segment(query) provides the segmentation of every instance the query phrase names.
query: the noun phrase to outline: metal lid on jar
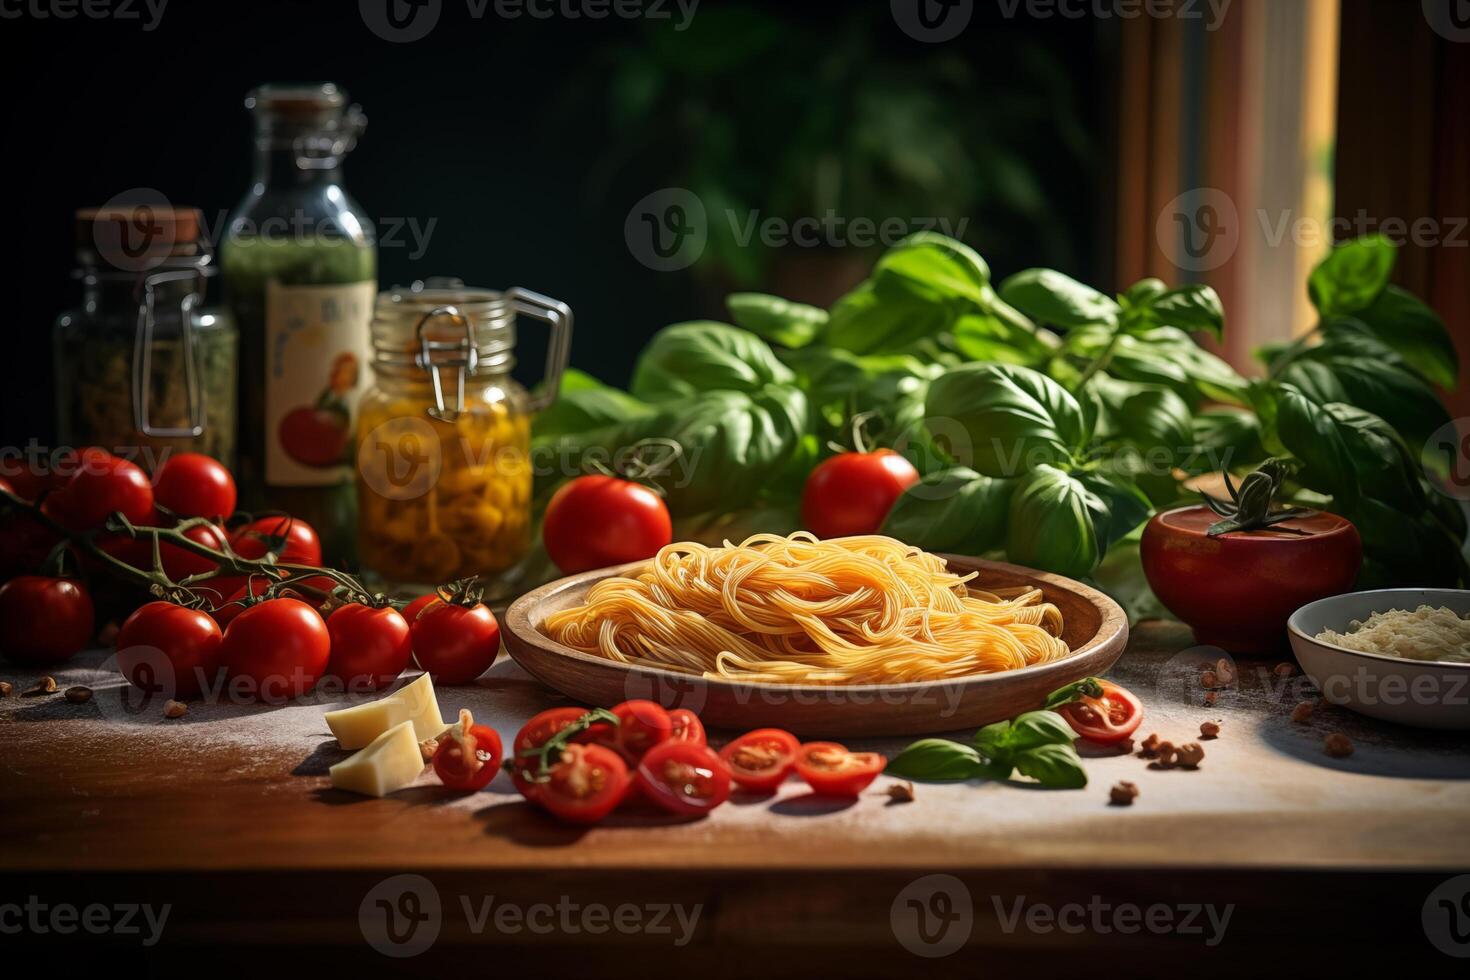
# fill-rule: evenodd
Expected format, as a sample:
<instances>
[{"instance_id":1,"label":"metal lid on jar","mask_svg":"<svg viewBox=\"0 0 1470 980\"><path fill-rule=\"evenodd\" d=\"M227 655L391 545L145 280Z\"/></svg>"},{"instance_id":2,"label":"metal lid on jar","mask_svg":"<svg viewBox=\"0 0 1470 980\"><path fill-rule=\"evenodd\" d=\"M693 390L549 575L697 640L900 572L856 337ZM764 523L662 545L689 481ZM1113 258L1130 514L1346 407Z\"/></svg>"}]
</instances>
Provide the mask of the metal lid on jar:
<instances>
[{"instance_id":1,"label":"metal lid on jar","mask_svg":"<svg viewBox=\"0 0 1470 980\"><path fill-rule=\"evenodd\" d=\"M501 291L467 286L459 279L436 277L389 289L378 295L372 327L372 340L376 367L393 371L426 371L432 366L464 366L471 374L504 372L512 368L515 339L515 307Z\"/></svg>"}]
</instances>

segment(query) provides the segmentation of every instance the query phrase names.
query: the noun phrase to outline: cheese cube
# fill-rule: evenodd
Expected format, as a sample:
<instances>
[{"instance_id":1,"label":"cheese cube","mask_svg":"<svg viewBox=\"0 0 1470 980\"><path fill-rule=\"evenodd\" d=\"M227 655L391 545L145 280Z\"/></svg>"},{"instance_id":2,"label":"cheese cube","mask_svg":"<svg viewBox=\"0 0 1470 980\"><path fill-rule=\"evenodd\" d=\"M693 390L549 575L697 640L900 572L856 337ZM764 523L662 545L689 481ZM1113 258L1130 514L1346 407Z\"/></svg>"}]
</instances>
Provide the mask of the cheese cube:
<instances>
[{"instance_id":1,"label":"cheese cube","mask_svg":"<svg viewBox=\"0 0 1470 980\"><path fill-rule=\"evenodd\" d=\"M404 722L412 720L408 702L396 696L389 696L381 699L326 713L324 717L329 728L343 749L358 749L366 746L383 733Z\"/></svg>"},{"instance_id":2,"label":"cheese cube","mask_svg":"<svg viewBox=\"0 0 1470 980\"><path fill-rule=\"evenodd\" d=\"M346 760L329 768L330 783L336 788L377 797L381 797L411 784L423 770L424 763L412 721L404 721L380 735L367 746Z\"/></svg>"},{"instance_id":3,"label":"cheese cube","mask_svg":"<svg viewBox=\"0 0 1470 980\"><path fill-rule=\"evenodd\" d=\"M412 720L417 738L420 742L436 738L448 727L442 718L434 689L428 673L424 673L391 696L402 700L406 703L409 712L408 717Z\"/></svg>"}]
</instances>

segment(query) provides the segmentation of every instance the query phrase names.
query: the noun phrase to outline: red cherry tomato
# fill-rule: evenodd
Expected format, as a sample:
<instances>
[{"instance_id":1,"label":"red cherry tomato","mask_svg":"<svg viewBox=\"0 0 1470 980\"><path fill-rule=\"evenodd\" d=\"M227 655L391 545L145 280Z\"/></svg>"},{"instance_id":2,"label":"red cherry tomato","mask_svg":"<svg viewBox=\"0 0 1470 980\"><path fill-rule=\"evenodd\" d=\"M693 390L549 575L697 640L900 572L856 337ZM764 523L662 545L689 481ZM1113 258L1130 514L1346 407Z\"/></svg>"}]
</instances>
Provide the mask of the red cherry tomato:
<instances>
[{"instance_id":1,"label":"red cherry tomato","mask_svg":"<svg viewBox=\"0 0 1470 980\"><path fill-rule=\"evenodd\" d=\"M672 725L671 740L676 741L683 741L701 745L707 744L707 737L705 729L698 717L692 710L680 708L669 711L669 715Z\"/></svg>"},{"instance_id":2,"label":"red cherry tomato","mask_svg":"<svg viewBox=\"0 0 1470 980\"><path fill-rule=\"evenodd\" d=\"M154 476L154 495L156 503L181 517L204 517L222 519L234 513L237 496L236 484L228 469L214 458L198 453L176 453L169 456Z\"/></svg>"},{"instance_id":3,"label":"red cherry tomato","mask_svg":"<svg viewBox=\"0 0 1470 980\"><path fill-rule=\"evenodd\" d=\"M363 688L380 689L392 683L409 664L412 652L409 626L400 613L391 607L375 608L358 603L352 603L340 607L331 613L326 623L331 642L331 653L327 672L340 679L353 691Z\"/></svg>"},{"instance_id":4,"label":"red cherry tomato","mask_svg":"<svg viewBox=\"0 0 1470 980\"><path fill-rule=\"evenodd\" d=\"M605 475L588 475L571 480L556 491L546 508L543 530L543 539L548 555L564 573L570 574L650 558L672 541L672 524L665 502L653 491L639 484Z\"/></svg>"},{"instance_id":5,"label":"red cherry tomato","mask_svg":"<svg viewBox=\"0 0 1470 980\"><path fill-rule=\"evenodd\" d=\"M847 452L825 460L812 470L803 489L801 513L805 527L821 538L829 538L878 533L899 495L919 480L918 470L906 459L890 449L880 449L869 453Z\"/></svg>"},{"instance_id":6,"label":"red cherry tomato","mask_svg":"<svg viewBox=\"0 0 1470 980\"><path fill-rule=\"evenodd\" d=\"M0 472L7 488L26 501L33 502L45 491L59 487L64 480L60 475L47 468L33 465L23 460L7 463L0 459Z\"/></svg>"},{"instance_id":7,"label":"red cherry tomato","mask_svg":"<svg viewBox=\"0 0 1470 980\"><path fill-rule=\"evenodd\" d=\"M230 692L264 701L277 701L300 697L315 686L328 666L331 644L327 627L317 612L305 603L293 598L275 598L246 608L235 616L224 633L221 649L221 660L231 680Z\"/></svg>"},{"instance_id":8,"label":"red cherry tomato","mask_svg":"<svg viewBox=\"0 0 1470 980\"><path fill-rule=\"evenodd\" d=\"M527 760L522 754L527 750L539 747L567 727L580 719L587 713L586 709L575 707L565 707L546 710L535 715L520 729L512 743L512 780L526 799L533 799L542 784L536 782L532 779L533 773L525 767L535 765L536 759Z\"/></svg>"},{"instance_id":9,"label":"red cherry tomato","mask_svg":"<svg viewBox=\"0 0 1470 980\"><path fill-rule=\"evenodd\" d=\"M242 602L247 598L247 585L241 584L238 588L210 610L210 614L222 631L227 628L231 621L248 607ZM272 583L262 576L253 576L250 580L248 588L248 597L259 598L269 589ZM200 590L216 588L218 584L227 581L221 578L198 584L196 588Z\"/></svg>"},{"instance_id":10,"label":"red cherry tomato","mask_svg":"<svg viewBox=\"0 0 1470 980\"><path fill-rule=\"evenodd\" d=\"M179 582L191 575L202 574L214 570L217 566L215 562L208 558L189 551L183 547L165 542L159 546L165 574L174 582ZM227 539L223 531L214 525L202 524L190 528L184 532L186 538L218 551L224 548ZM148 561L151 567L151 541L143 539L144 546L150 553ZM198 584L214 586L216 580L209 580Z\"/></svg>"},{"instance_id":11,"label":"red cherry tomato","mask_svg":"<svg viewBox=\"0 0 1470 980\"><path fill-rule=\"evenodd\" d=\"M1106 680L1101 680L1103 695L1099 698L1084 696L1055 709L1080 737L1099 744L1113 744L1129 737L1140 727L1144 710L1137 697L1125 689Z\"/></svg>"},{"instance_id":12,"label":"red cherry tomato","mask_svg":"<svg viewBox=\"0 0 1470 980\"><path fill-rule=\"evenodd\" d=\"M561 819L579 823L594 823L601 820L623 800L630 777L624 760L614 752L600 745L574 744L566 745L544 782L538 783L530 799Z\"/></svg>"},{"instance_id":13,"label":"red cherry tomato","mask_svg":"<svg viewBox=\"0 0 1470 980\"><path fill-rule=\"evenodd\" d=\"M311 525L299 519L283 516L261 517L233 531L230 537L230 544L241 557L254 560L262 558L268 551L266 537L284 538L286 543L278 554L278 561L283 564L322 566L322 550L319 537Z\"/></svg>"},{"instance_id":14,"label":"red cherry tomato","mask_svg":"<svg viewBox=\"0 0 1470 980\"><path fill-rule=\"evenodd\" d=\"M408 624L412 625L423 610L436 601L442 601L434 591L410 601L401 611L404 618Z\"/></svg>"},{"instance_id":15,"label":"red cherry tomato","mask_svg":"<svg viewBox=\"0 0 1470 980\"><path fill-rule=\"evenodd\" d=\"M647 752L655 746L672 738L673 723L668 712L655 702L642 699L626 701L612 708L612 713L618 717L620 723L615 727L617 747L626 758L635 763Z\"/></svg>"},{"instance_id":16,"label":"red cherry tomato","mask_svg":"<svg viewBox=\"0 0 1470 980\"><path fill-rule=\"evenodd\" d=\"M479 791L491 782L499 768L502 755L502 745L497 731L486 726L475 724L469 709L461 709L459 722L446 732L433 756L432 763L436 774L443 784L452 789L468 792Z\"/></svg>"},{"instance_id":17,"label":"red cherry tomato","mask_svg":"<svg viewBox=\"0 0 1470 980\"><path fill-rule=\"evenodd\" d=\"M145 604L132 613L121 627L116 640L117 661L120 672L136 688L183 700L196 697L213 685L220 666L221 632L215 621L202 611L159 601Z\"/></svg>"},{"instance_id":18,"label":"red cherry tomato","mask_svg":"<svg viewBox=\"0 0 1470 980\"><path fill-rule=\"evenodd\" d=\"M61 537L53 530L23 514L13 514L0 520L0 541L4 542L0 549L0 581L35 571L39 568L54 547L61 541Z\"/></svg>"},{"instance_id":19,"label":"red cherry tomato","mask_svg":"<svg viewBox=\"0 0 1470 980\"><path fill-rule=\"evenodd\" d=\"M500 630L494 615L482 602L470 607L451 603L441 603L429 606L420 613L411 626L412 648L417 662L422 669L432 675L436 683L450 685L470 683L493 664L500 650Z\"/></svg>"},{"instance_id":20,"label":"red cherry tomato","mask_svg":"<svg viewBox=\"0 0 1470 980\"><path fill-rule=\"evenodd\" d=\"M346 462L347 448L350 437L350 419L344 411L332 408L315 408L303 406L293 410L283 417L278 428L278 438L284 451L298 462L310 467L332 467Z\"/></svg>"},{"instance_id":21,"label":"red cherry tomato","mask_svg":"<svg viewBox=\"0 0 1470 980\"><path fill-rule=\"evenodd\" d=\"M144 524L152 517L154 505L153 487L143 470L131 462L97 449L86 449L80 455L77 469L54 496L56 518L66 526L75 530L85 530L102 526L110 515L118 511L135 524Z\"/></svg>"},{"instance_id":22,"label":"red cherry tomato","mask_svg":"<svg viewBox=\"0 0 1470 980\"><path fill-rule=\"evenodd\" d=\"M782 729L757 729L744 734L725 746L720 752L720 756L730 767L734 781L743 788L761 792L773 790L785 780L794 766L799 743L796 737Z\"/></svg>"},{"instance_id":23,"label":"red cherry tomato","mask_svg":"<svg viewBox=\"0 0 1470 980\"><path fill-rule=\"evenodd\" d=\"M730 795L731 773L729 767L707 746L686 742L668 741L651 748L638 764L637 781L643 795L671 813L686 815L705 813L724 803Z\"/></svg>"},{"instance_id":24,"label":"red cherry tomato","mask_svg":"<svg viewBox=\"0 0 1470 980\"><path fill-rule=\"evenodd\" d=\"M87 646L94 633L94 606L86 588L74 580L42 576L22 575L0 586L0 650L6 659L17 664L31 666L50 666L62 663Z\"/></svg>"},{"instance_id":25,"label":"red cherry tomato","mask_svg":"<svg viewBox=\"0 0 1470 980\"><path fill-rule=\"evenodd\" d=\"M840 744L828 742L814 742L801 745L797 752L795 766L797 772L818 795L854 797L869 785L886 766L888 760L880 754L870 752L852 753Z\"/></svg>"}]
</instances>

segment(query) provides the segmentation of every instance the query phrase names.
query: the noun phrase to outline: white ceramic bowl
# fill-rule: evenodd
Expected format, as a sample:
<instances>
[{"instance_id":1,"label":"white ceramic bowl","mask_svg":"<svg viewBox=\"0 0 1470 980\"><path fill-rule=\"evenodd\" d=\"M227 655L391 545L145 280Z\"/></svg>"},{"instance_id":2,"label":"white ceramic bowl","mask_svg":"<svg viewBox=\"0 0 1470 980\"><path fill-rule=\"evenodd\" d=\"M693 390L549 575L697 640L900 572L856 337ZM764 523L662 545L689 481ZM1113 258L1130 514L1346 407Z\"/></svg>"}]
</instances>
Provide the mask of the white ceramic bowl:
<instances>
[{"instance_id":1,"label":"white ceramic bowl","mask_svg":"<svg viewBox=\"0 0 1470 980\"><path fill-rule=\"evenodd\" d=\"M1385 589L1338 595L1311 602L1297 610L1288 621L1289 640L1304 672L1315 683L1327 701L1378 719L1417 727L1450 730L1470 730L1470 664L1419 661L1347 650L1314 639L1325 628L1345 633L1352 621L1366 619L1373 613L1396 609L1414 610L1421 605L1449 608L1462 615L1470 614L1470 591L1438 589Z\"/></svg>"}]
</instances>

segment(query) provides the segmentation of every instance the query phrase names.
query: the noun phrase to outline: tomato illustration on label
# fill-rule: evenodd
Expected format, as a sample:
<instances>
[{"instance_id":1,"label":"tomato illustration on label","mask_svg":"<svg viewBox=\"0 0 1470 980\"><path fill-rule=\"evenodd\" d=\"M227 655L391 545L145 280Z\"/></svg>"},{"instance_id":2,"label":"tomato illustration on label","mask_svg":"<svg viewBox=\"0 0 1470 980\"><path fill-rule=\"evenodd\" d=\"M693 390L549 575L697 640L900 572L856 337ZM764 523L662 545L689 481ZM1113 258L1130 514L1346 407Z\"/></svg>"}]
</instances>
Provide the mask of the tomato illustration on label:
<instances>
[{"instance_id":1,"label":"tomato illustration on label","mask_svg":"<svg viewBox=\"0 0 1470 980\"><path fill-rule=\"evenodd\" d=\"M281 420L278 431L280 445L286 454L303 465L313 467L334 467L346 463L351 432L351 416L349 407L343 396L356 388L359 372L357 356L343 352L334 359L326 387L312 406L300 406L288 412Z\"/></svg>"}]
</instances>

